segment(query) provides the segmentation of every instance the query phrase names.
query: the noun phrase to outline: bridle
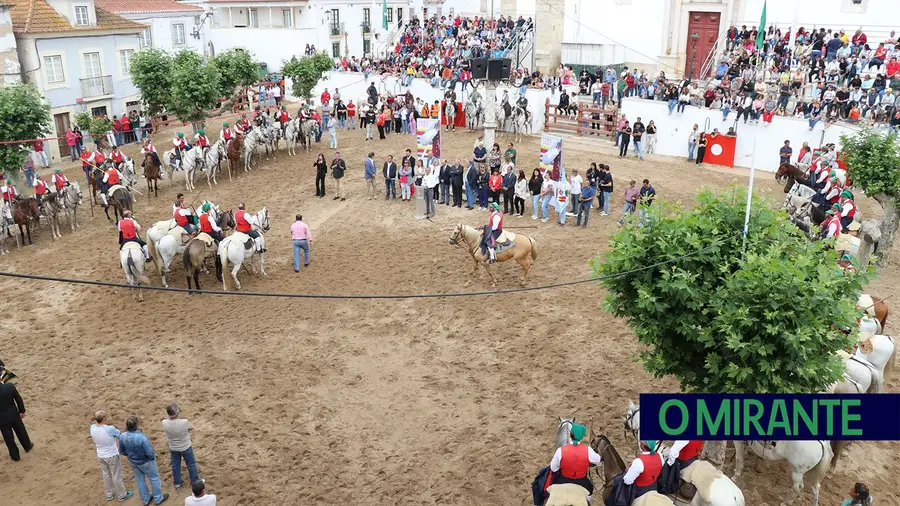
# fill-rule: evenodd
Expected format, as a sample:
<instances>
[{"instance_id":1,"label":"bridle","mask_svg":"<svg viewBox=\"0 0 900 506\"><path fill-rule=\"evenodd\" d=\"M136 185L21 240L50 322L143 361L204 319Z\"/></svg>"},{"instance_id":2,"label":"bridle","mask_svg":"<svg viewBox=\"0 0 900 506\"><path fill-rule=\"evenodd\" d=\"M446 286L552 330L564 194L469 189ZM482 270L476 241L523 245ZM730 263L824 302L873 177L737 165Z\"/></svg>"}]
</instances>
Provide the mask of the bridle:
<instances>
[{"instance_id":1,"label":"bridle","mask_svg":"<svg viewBox=\"0 0 900 506\"><path fill-rule=\"evenodd\" d=\"M637 407L625 416L624 422L623 435L626 441L628 441L627 433L630 429L633 437L637 438L637 431L633 427L633 422L640 410L640 406Z\"/></svg>"}]
</instances>

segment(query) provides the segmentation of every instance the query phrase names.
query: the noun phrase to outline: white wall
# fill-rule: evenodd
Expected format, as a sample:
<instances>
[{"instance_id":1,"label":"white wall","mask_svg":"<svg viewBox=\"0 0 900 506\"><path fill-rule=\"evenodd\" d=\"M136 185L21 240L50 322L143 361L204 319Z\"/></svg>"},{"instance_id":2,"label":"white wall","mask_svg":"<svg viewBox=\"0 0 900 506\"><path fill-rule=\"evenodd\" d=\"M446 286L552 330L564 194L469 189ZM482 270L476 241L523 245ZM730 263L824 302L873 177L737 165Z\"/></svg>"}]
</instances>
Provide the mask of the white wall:
<instances>
[{"instance_id":1,"label":"white wall","mask_svg":"<svg viewBox=\"0 0 900 506\"><path fill-rule=\"evenodd\" d=\"M12 25L9 7L5 6L0 6L0 65L3 75L0 81L0 86L17 84L21 82L21 67L19 63L16 38L12 30Z\"/></svg>"},{"instance_id":2,"label":"white wall","mask_svg":"<svg viewBox=\"0 0 900 506\"><path fill-rule=\"evenodd\" d=\"M633 0L629 2L622 2L618 0L566 0L565 5L565 15L562 42L574 43L602 44L606 46L620 46L624 62L656 65L655 59L660 54L662 47L665 9L661 0Z\"/></svg>"},{"instance_id":3,"label":"white wall","mask_svg":"<svg viewBox=\"0 0 900 506\"><path fill-rule=\"evenodd\" d=\"M821 121L813 131L809 131L807 120L776 116L770 125L740 123L737 127L735 166L750 167L753 142L756 141L756 169L774 172L779 164L779 151L785 140L790 140L796 156L804 140L813 148L833 142L840 149L840 135L854 132L846 125L833 125L825 129ZM733 125L736 113L732 111L724 123L720 111L688 106L683 114L669 114L666 102L630 98L623 100L622 112L631 123L639 116L646 126L652 119L658 128L656 152L664 155L687 157L687 141L693 125L698 124L701 130L709 118L709 131L716 127L723 134Z\"/></svg>"},{"instance_id":4,"label":"white wall","mask_svg":"<svg viewBox=\"0 0 900 506\"><path fill-rule=\"evenodd\" d=\"M329 72L326 80L321 80L313 90L313 96L318 104L318 98L326 86L332 93L335 87L339 88L343 100L353 100L356 104L365 103L366 90L373 80L380 92L384 90L396 93L406 93L406 88L396 87L398 80L392 77L371 76L366 81L362 74L349 72ZM548 90L529 89L526 93L533 119L532 124L532 133L538 133L544 128L544 103L547 98L551 98L551 102L555 103ZM430 104L442 99L444 91L439 88L432 88L429 83L421 79L415 79L410 89L415 98L420 98ZM517 90L509 88L510 102L514 103L517 98ZM464 100L460 86L456 87L458 100ZM503 88L497 87L497 98L502 97ZM484 89L478 90L484 97ZM466 96L472 90L469 86Z\"/></svg>"},{"instance_id":5,"label":"white wall","mask_svg":"<svg viewBox=\"0 0 900 506\"><path fill-rule=\"evenodd\" d=\"M870 38L874 35L885 36L892 30L896 30L896 25L889 24L894 20L886 16L891 12L895 12L898 5L896 0L863 0L861 5L853 5L851 0L818 0L814 2L807 0L779 0L767 3L767 25L776 24L783 28L791 25L799 8L799 12L796 16L798 27L803 26L808 29L822 27L836 29L845 29L850 35L861 26ZM740 0L735 22L739 25L746 24L747 26L758 25L765 0Z\"/></svg>"},{"instance_id":6,"label":"white wall","mask_svg":"<svg viewBox=\"0 0 900 506\"><path fill-rule=\"evenodd\" d=\"M139 23L151 26L151 38L153 47L172 52L177 52L183 49L192 49L201 54L205 53L203 39L195 39L190 35L195 25L194 14L183 14L166 16L159 13L149 14L142 14L126 15L124 16ZM174 45L172 24L184 24L184 45Z\"/></svg>"},{"instance_id":7,"label":"white wall","mask_svg":"<svg viewBox=\"0 0 900 506\"><path fill-rule=\"evenodd\" d=\"M246 28L220 28L208 30L208 40L212 42L217 53L233 48L241 48L251 52L258 61L267 63L270 72L276 72L281 69L283 61L288 60L294 55L302 56L305 44L315 42L313 29L303 30L288 30L262 29L250 30Z\"/></svg>"}]
</instances>

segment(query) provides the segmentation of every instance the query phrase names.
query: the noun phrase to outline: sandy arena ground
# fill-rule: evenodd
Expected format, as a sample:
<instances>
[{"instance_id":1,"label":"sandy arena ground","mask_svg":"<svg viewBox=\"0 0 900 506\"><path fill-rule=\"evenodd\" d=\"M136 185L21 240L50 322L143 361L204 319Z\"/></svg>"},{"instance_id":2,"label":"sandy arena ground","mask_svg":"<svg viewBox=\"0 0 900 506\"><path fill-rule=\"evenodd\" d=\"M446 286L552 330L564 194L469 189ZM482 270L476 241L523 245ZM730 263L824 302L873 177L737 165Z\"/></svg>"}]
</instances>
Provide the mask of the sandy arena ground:
<instances>
[{"instance_id":1,"label":"sandy arena ground","mask_svg":"<svg viewBox=\"0 0 900 506\"><path fill-rule=\"evenodd\" d=\"M497 296L384 300L240 298L146 292L146 302L137 305L126 290L3 279L2 359L20 377L18 385L28 408L25 423L37 447L17 464L0 455L0 496L7 505L106 505L88 429L93 411L104 406L120 430L128 414L138 413L158 455L164 490L172 494L171 504L181 504L188 489L173 489L167 446L160 425L167 404L177 401L195 426L193 442L202 475L223 506L323 504L396 505L520 505L528 498L531 479L552 455L558 416L574 416L607 432L627 460L635 453L634 441L624 441L621 420L628 400L643 392L675 391L675 380L650 378L635 361L639 347L626 325L600 308L605 292L596 284ZM269 277L241 275L245 291L333 294L401 294L490 290L486 276L469 277L466 254L446 243L455 223L482 224L487 213L439 207L434 222L413 219L413 204L365 199L362 162L370 148L380 158L416 148L413 136L391 136L385 141L364 142L362 131L339 134L340 149L348 162L347 201L332 201L334 186L329 175L327 199L314 198L313 154L289 158L286 153L232 182L220 175L218 186L189 194L213 200L227 210L243 199L254 212L265 205L271 212ZM671 158L618 159L607 144L589 139L566 144L566 165L584 171L591 160L611 164L616 186L610 217L593 214L588 229L531 221L529 202L525 218L507 217L507 227L535 237L539 253L530 286L589 277L588 260L607 249L628 179L650 177L661 199L689 203L699 187L746 184L746 172L701 167ZM81 229L54 243L46 229L39 231L35 245L0 258L0 270L122 282L114 228L97 208L93 219L85 206ZM820 505L837 505L857 479L867 482L881 505L898 505L899 444L855 443L824 484ZM790 494L790 476L786 462L754 467L752 459L740 485L750 505L775 505ZM300 211L314 232L311 266L296 275L292 270L288 227ZM139 196L135 216L144 227L169 217L174 193L185 190L179 176L174 189L167 180L158 200ZM462 131L444 135L444 155L470 157L474 135ZM898 293L896 260L873 284L870 292L885 298ZM518 144L520 167L529 172L537 163L539 135ZM518 267L498 264L499 288L517 286ZM769 173L756 179L762 192L780 201L783 194ZM172 286L186 286L178 257L169 281ZM161 151L168 148L171 130L154 136ZM881 213L878 205L871 201L861 203L866 216ZM211 274L202 276L205 289L220 288ZM134 489L134 478L125 462L126 487ZM326 137L317 148L331 156ZM796 504L809 504L809 489ZM894 377L888 388L897 392L900 384ZM69 177L84 179L76 167Z\"/></svg>"}]
</instances>

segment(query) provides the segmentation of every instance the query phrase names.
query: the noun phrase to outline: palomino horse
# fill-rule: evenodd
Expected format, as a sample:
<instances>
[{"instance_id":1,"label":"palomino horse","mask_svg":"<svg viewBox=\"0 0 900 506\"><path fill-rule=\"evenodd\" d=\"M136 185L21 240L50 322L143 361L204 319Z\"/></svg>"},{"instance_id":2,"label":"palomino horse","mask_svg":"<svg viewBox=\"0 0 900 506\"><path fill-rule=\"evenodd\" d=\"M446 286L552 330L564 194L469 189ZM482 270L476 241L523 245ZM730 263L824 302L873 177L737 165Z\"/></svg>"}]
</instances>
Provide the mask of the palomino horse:
<instances>
[{"instance_id":1,"label":"palomino horse","mask_svg":"<svg viewBox=\"0 0 900 506\"><path fill-rule=\"evenodd\" d=\"M147 181L148 195L151 191L154 195L154 197L158 197L158 183L161 173L161 167L156 162L156 157L151 153L146 153L144 160L144 167L145 177Z\"/></svg>"},{"instance_id":2,"label":"palomino horse","mask_svg":"<svg viewBox=\"0 0 900 506\"><path fill-rule=\"evenodd\" d=\"M684 481L693 485L696 491L690 504L694 506L744 506L745 502L742 491L735 485L733 481L706 461L699 460L681 470L681 476ZM629 400L624 423L624 428L632 432L635 438L638 438L640 427L639 407Z\"/></svg>"},{"instance_id":3,"label":"palomino horse","mask_svg":"<svg viewBox=\"0 0 900 506\"><path fill-rule=\"evenodd\" d=\"M812 183L807 176L805 171L789 163L782 163L778 168L775 174L775 178L777 182L785 182L784 193L789 193L795 182L807 187L812 187Z\"/></svg>"},{"instance_id":4,"label":"palomino horse","mask_svg":"<svg viewBox=\"0 0 900 506\"><path fill-rule=\"evenodd\" d=\"M62 188L59 193L62 206L70 225L72 231L79 227L77 220L77 208L82 202L83 196L78 182L72 181Z\"/></svg>"},{"instance_id":5,"label":"palomino horse","mask_svg":"<svg viewBox=\"0 0 900 506\"><path fill-rule=\"evenodd\" d=\"M194 187L194 180L197 168L202 168L204 162L202 150L196 147L182 152L181 153L181 161L180 166L176 163L177 159L175 155L175 149L166 151L163 156L163 163L167 165L167 176L170 181L170 186L174 185L174 176L175 171L184 172L185 176L185 186L187 191L193 191Z\"/></svg>"},{"instance_id":6,"label":"palomino horse","mask_svg":"<svg viewBox=\"0 0 900 506\"><path fill-rule=\"evenodd\" d=\"M108 199L109 205L104 209L107 219L116 224L120 218L124 216L124 211L132 211L133 203L133 198L131 193L125 186L115 185L108 190ZM108 210L111 206L114 210L114 220L108 215Z\"/></svg>"},{"instance_id":7,"label":"palomino horse","mask_svg":"<svg viewBox=\"0 0 900 506\"><path fill-rule=\"evenodd\" d=\"M211 190L213 184L217 185L216 176L218 170L221 164L222 160L226 158L225 144L223 140L219 139L207 150L204 163L208 186Z\"/></svg>"},{"instance_id":8,"label":"palomino horse","mask_svg":"<svg viewBox=\"0 0 900 506\"><path fill-rule=\"evenodd\" d=\"M236 174L240 165L241 151L243 144L242 136L238 134L226 143L226 156L229 161L228 171L229 181L233 181L233 174Z\"/></svg>"},{"instance_id":9,"label":"palomino horse","mask_svg":"<svg viewBox=\"0 0 900 506\"><path fill-rule=\"evenodd\" d=\"M222 282L222 266L217 253L217 246L212 238L206 234L201 233L189 242L183 253L183 261L188 289L192 289L191 278L197 290L201 290L198 276L202 272L207 272L206 261L210 256L214 258L217 280ZM234 213L230 210L217 215L216 221L219 228L223 231L235 229Z\"/></svg>"},{"instance_id":10,"label":"palomino horse","mask_svg":"<svg viewBox=\"0 0 900 506\"><path fill-rule=\"evenodd\" d=\"M496 279L490 267L488 254L481 252L481 244L482 232L470 226L457 224L448 242L452 245L464 246L473 259L474 265L471 274L474 275L478 268L479 264L483 265L491 279L492 286L496 284ZM515 242L513 247L496 254L496 262L502 262L513 259L521 266L523 273L522 284L527 283L528 274L531 267L537 258L536 243L534 239L521 234L514 234L511 239Z\"/></svg>"},{"instance_id":11,"label":"palomino horse","mask_svg":"<svg viewBox=\"0 0 900 506\"><path fill-rule=\"evenodd\" d=\"M14 224L18 226L20 234L16 236L18 249L25 244L26 234L29 245L33 245L31 234L32 221L39 219L40 208L36 199L32 197L26 198L19 198L13 202L11 209L12 217Z\"/></svg>"},{"instance_id":12,"label":"palomino horse","mask_svg":"<svg viewBox=\"0 0 900 506\"><path fill-rule=\"evenodd\" d=\"M236 232L226 238L219 245L218 254L223 271L227 270L229 262L234 266L231 271L231 276L238 291L242 288L238 279L237 274L244 262L248 262L251 273L255 273L252 261L253 257L258 255L260 267L259 272L266 277L265 267L266 263L265 242L263 233L269 229L269 219L267 210L264 206L255 216L254 228L261 234L260 241L262 248L262 252L257 252L254 240L244 233ZM228 291L227 278L223 276L223 290Z\"/></svg>"},{"instance_id":13,"label":"palomino horse","mask_svg":"<svg viewBox=\"0 0 900 506\"><path fill-rule=\"evenodd\" d=\"M120 253L120 263L124 271L127 283L132 286L132 295L135 300L143 303L143 294L140 285L150 285L150 281L144 274L144 255L140 245L132 241L128 241L122 247Z\"/></svg>"},{"instance_id":14,"label":"palomino horse","mask_svg":"<svg viewBox=\"0 0 900 506\"><path fill-rule=\"evenodd\" d=\"M602 466L602 475L604 479L604 483L601 494L604 504L614 489L613 484L615 478L626 471L626 465L624 461L612 444L607 436L601 434L594 438L590 445L601 458ZM635 506L675 506L671 499L654 491L653 491L644 494L631 504Z\"/></svg>"},{"instance_id":15,"label":"palomino horse","mask_svg":"<svg viewBox=\"0 0 900 506\"><path fill-rule=\"evenodd\" d=\"M448 100L445 105L445 110L444 112L447 124L447 131L451 130L455 131L455 122L457 115L457 109L456 102L452 102Z\"/></svg>"},{"instance_id":16,"label":"palomino horse","mask_svg":"<svg viewBox=\"0 0 900 506\"><path fill-rule=\"evenodd\" d=\"M55 193L49 193L44 199L42 209L43 214L47 217L47 221L49 222L53 239L61 238L62 236L59 230L59 213L62 207L59 196Z\"/></svg>"}]
</instances>

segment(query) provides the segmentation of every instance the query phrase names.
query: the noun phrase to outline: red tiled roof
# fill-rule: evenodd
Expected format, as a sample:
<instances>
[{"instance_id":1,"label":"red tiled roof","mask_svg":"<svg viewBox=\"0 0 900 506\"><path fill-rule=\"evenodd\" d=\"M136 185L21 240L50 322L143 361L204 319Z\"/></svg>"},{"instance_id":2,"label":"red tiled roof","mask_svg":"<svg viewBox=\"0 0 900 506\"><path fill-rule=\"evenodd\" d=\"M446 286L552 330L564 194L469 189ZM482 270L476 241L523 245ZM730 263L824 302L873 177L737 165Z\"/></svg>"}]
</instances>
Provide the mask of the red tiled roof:
<instances>
[{"instance_id":1,"label":"red tiled roof","mask_svg":"<svg viewBox=\"0 0 900 506\"><path fill-rule=\"evenodd\" d=\"M283 3L304 4L308 4L308 0L207 0L207 3L240 3L245 4L268 3Z\"/></svg>"},{"instance_id":2,"label":"red tiled roof","mask_svg":"<svg viewBox=\"0 0 900 506\"><path fill-rule=\"evenodd\" d=\"M202 8L194 5L186 4L170 0L95 0L95 5L109 12L120 14L143 13L168 12L202 12Z\"/></svg>"},{"instance_id":3,"label":"red tiled roof","mask_svg":"<svg viewBox=\"0 0 900 506\"><path fill-rule=\"evenodd\" d=\"M73 26L44 0L3 0L11 6L10 12L13 26L13 32L20 35L33 34L97 32L97 31L127 29L137 32L143 30L144 26L111 13L107 12L100 8L96 8L97 26Z\"/></svg>"}]
</instances>

